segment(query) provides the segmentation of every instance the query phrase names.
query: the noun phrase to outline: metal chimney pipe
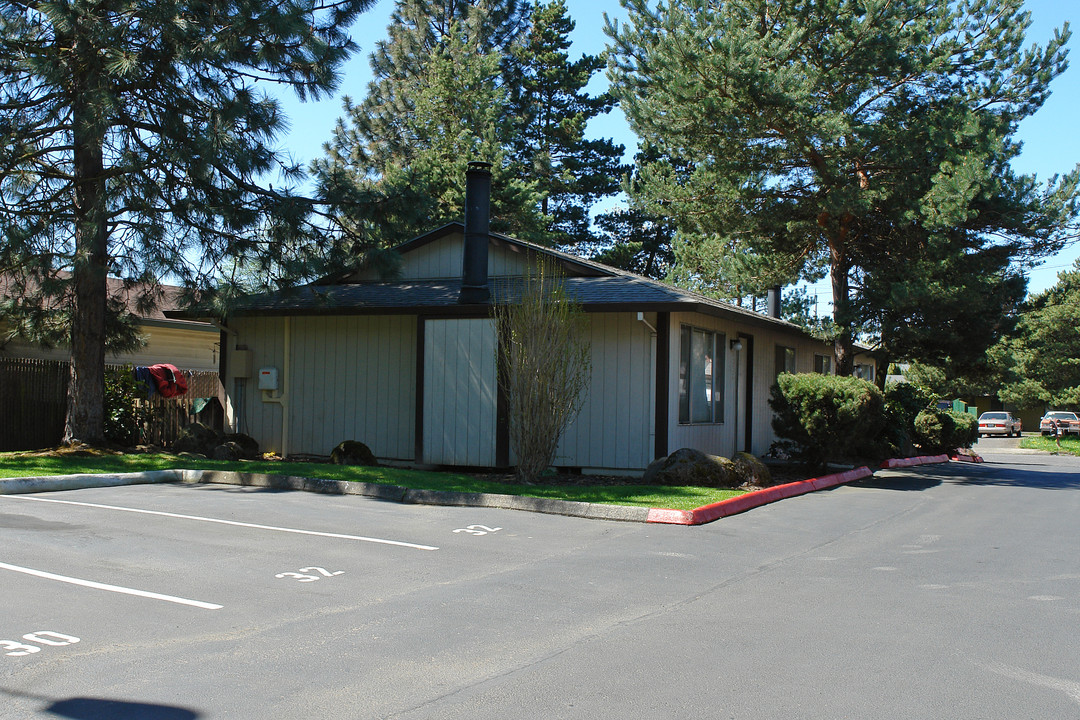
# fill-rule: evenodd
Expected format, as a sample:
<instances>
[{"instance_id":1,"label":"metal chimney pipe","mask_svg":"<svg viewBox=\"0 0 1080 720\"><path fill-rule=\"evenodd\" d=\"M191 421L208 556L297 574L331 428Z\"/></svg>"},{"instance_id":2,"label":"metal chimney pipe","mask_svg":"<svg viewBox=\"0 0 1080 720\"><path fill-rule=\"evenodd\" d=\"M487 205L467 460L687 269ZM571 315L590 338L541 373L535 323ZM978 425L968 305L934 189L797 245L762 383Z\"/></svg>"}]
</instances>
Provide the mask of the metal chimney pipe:
<instances>
[{"instance_id":1,"label":"metal chimney pipe","mask_svg":"<svg viewBox=\"0 0 1080 720\"><path fill-rule=\"evenodd\" d=\"M768 316L777 319L781 318L781 286L775 286L768 289L767 304L767 312Z\"/></svg>"},{"instance_id":2,"label":"metal chimney pipe","mask_svg":"<svg viewBox=\"0 0 1080 720\"><path fill-rule=\"evenodd\" d=\"M466 175L465 220L462 283L459 299L459 304L473 304L490 302L490 291L488 285L488 256L491 179L491 163L473 161L468 163Z\"/></svg>"}]
</instances>

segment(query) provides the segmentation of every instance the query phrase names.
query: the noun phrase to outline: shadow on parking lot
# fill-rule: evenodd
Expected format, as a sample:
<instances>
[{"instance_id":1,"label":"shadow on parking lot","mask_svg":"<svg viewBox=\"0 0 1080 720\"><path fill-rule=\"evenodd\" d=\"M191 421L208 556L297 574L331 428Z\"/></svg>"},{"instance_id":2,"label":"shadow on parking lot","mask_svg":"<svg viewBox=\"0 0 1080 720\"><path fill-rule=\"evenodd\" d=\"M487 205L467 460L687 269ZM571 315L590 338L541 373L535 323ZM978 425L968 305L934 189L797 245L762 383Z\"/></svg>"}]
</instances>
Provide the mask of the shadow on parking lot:
<instances>
[{"instance_id":1,"label":"shadow on parking lot","mask_svg":"<svg viewBox=\"0 0 1080 720\"><path fill-rule=\"evenodd\" d=\"M1080 461L1072 468L1068 463L1069 457L1065 461L1049 456L1006 456L988 457L986 462L978 464L956 463L933 465L889 471L878 471L874 476L849 484L854 487L901 491L921 491L947 484L971 487L983 486L1022 487L1059 490L1080 489Z\"/></svg>"},{"instance_id":2,"label":"shadow on parking lot","mask_svg":"<svg viewBox=\"0 0 1080 720\"><path fill-rule=\"evenodd\" d=\"M77 697L54 701L49 698L29 693L3 689L3 694L50 703L42 709L50 715L71 720L196 720L202 715L191 710L176 706L97 698Z\"/></svg>"},{"instance_id":3,"label":"shadow on parking lot","mask_svg":"<svg viewBox=\"0 0 1080 720\"><path fill-rule=\"evenodd\" d=\"M57 716L74 720L195 720L201 716L197 713L181 707L93 698L71 698L52 703L45 711Z\"/></svg>"},{"instance_id":4,"label":"shadow on parking lot","mask_svg":"<svg viewBox=\"0 0 1080 720\"><path fill-rule=\"evenodd\" d=\"M921 491L940 486L943 482L943 477L939 474L932 474L928 472L909 471L902 474L890 474L886 475L879 472L873 476L850 483L849 486L864 488L903 491Z\"/></svg>"}]
</instances>

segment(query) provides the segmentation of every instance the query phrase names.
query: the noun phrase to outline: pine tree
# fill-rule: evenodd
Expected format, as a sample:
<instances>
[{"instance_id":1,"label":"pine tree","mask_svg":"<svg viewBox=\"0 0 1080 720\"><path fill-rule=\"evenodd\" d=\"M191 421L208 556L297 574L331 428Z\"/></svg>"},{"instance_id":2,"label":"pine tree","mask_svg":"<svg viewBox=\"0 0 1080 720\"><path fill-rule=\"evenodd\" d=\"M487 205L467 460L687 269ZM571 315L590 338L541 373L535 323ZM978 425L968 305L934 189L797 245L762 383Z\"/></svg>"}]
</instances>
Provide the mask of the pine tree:
<instances>
[{"instance_id":1,"label":"pine tree","mask_svg":"<svg viewBox=\"0 0 1080 720\"><path fill-rule=\"evenodd\" d=\"M990 353L994 366L1007 377L1007 383L1000 393L1002 400L1023 407L1041 407L1049 404L1053 407L1080 410L1080 259L1071 270L1059 273L1057 283L1047 290L1034 296L1025 304L1015 331Z\"/></svg>"},{"instance_id":2,"label":"pine tree","mask_svg":"<svg viewBox=\"0 0 1080 720\"><path fill-rule=\"evenodd\" d=\"M47 2L0 0L0 270L10 281L7 306L15 325L43 332L61 327L71 335L72 371L64 440L95 442L103 438L104 352L111 317L105 277L112 273L142 287L140 302L149 307L160 297L159 279L171 276L195 288L231 257L256 255L272 258L303 233L311 205L288 189L302 174L270 147L285 123L278 106L258 85L263 80L290 86L302 97L327 95L337 84L336 70L353 48L345 29L371 0L344 0L327 5L315 0L158 3L147 0L58 0ZM285 190L263 185L275 173L285 179Z\"/></svg>"},{"instance_id":3,"label":"pine tree","mask_svg":"<svg viewBox=\"0 0 1080 720\"><path fill-rule=\"evenodd\" d=\"M833 291L836 368L851 373L855 338L869 331L896 355L917 359L926 349L923 337L903 332L903 322L939 322L959 295L970 298L979 286L998 300L964 316L992 329L977 340L984 344L1014 305L1016 280L1007 259L1025 260L1060 249L1077 217L1078 169L1045 185L1014 173L1008 164L1020 151L1013 137L1019 122L1043 105L1051 80L1064 70L1068 28L1056 33L1044 48L1023 46L1030 19L1019 0L964 0L948 3L925 0L727 0L677 0L654 8L644 0L624 0L630 22L608 27L614 43L613 89L638 136L658 146L663 158L642 168L639 201L648 211L672 217L685 244L714 243L714 254L757 256L765 266L753 272L791 281L829 269ZM908 318L893 306L892 286L904 276L911 284L908 295L934 310L922 318ZM951 348L929 348L932 356L960 352L961 336ZM904 275L918 263L921 271Z\"/></svg>"},{"instance_id":4,"label":"pine tree","mask_svg":"<svg viewBox=\"0 0 1080 720\"><path fill-rule=\"evenodd\" d=\"M387 248L450 221L460 220L464 206L464 176L468 161L480 158L492 164L492 229L531 236L540 232L542 224L536 209L540 200L534 184L522 179L516 167L510 162L502 139L508 134L505 91L496 80L502 56L494 52L483 53L474 38L463 32L449 32L442 45L435 48L413 77L399 85L397 92L408 99L411 110L400 128L411 139L396 160L373 166L361 153L366 145L358 140L358 126L348 127L340 120L327 157L314 163L322 191L338 209L336 219L348 235L370 249ZM369 260L380 256L369 253Z\"/></svg>"},{"instance_id":5,"label":"pine tree","mask_svg":"<svg viewBox=\"0 0 1080 720\"><path fill-rule=\"evenodd\" d=\"M438 3L427 0L400 0L393 14L388 40L380 44L370 58L375 77L360 105L345 98L345 118L340 119L324 156L313 164L321 195L334 207L338 227L358 251L365 250L369 261L386 259L378 252L447 222L462 219L464 170L470 160L482 160L493 164L492 230L512 232L528 239L539 239L544 231L536 182L524 177L508 153L506 138L512 134L505 85L505 46L519 38L526 23L526 8L515 0Z\"/></svg>"},{"instance_id":6,"label":"pine tree","mask_svg":"<svg viewBox=\"0 0 1080 720\"><path fill-rule=\"evenodd\" d=\"M618 193L620 178L627 169L620 164L624 148L608 139L589 140L585 137L589 120L609 112L614 102L607 92L592 98L584 89L591 79L607 62L601 57L583 54L576 62L569 59L570 35L576 24L568 17L565 0L553 0L533 9L530 28L521 42L510 47L510 66L513 72L507 83L511 111L515 116L513 132L509 137L514 156L527 176L537 179L544 197L540 211L548 218L548 231L555 243L568 248L595 241L591 228L590 209L598 199Z\"/></svg>"}]
</instances>

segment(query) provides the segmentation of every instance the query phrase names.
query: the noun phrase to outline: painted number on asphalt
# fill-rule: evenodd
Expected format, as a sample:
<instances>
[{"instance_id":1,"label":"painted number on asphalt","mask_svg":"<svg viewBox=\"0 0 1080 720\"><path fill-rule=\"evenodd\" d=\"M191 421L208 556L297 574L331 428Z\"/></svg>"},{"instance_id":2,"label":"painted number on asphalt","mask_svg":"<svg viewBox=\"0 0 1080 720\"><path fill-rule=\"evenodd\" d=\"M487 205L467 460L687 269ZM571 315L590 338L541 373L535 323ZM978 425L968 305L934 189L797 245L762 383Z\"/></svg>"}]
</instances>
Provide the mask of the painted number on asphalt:
<instances>
[{"instance_id":1,"label":"painted number on asphalt","mask_svg":"<svg viewBox=\"0 0 1080 720\"><path fill-rule=\"evenodd\" d=\"M23 635L22 639L37 643L46 646L65 646L80 642L79 638L64 634L50 631L38 631ZM5 655L16 657L29 655L40 651L42 647L8 640L0 640L0 650L6 650Z\"/></svg>"},{"instance_id":2,"label":"painted number on asphalt","mask_svg":"<svg viewBox=\"0 0 1080 720\"><path fill-rule=\"evenodd\" d=\"M331 572L323 568L314 566L302 568L297 572L287 572L276 574L275 577L280 579L285 578L295 579L299 582L313 582L318 580L322 577L331 577L343 574L345 571L337 571ZM318 573L318 575L306 574L304 573Z\"/></svg>"},{"instance_id":3,"label":"painted number on asphalt","mask_svg":"<svg viewBox=\"0 0 1080 720\"><path fill-rule=\"evenodd\" d=\"M453 533L465 533L476 536L480 536L496 532L502 529L501 527L496 527L494 528L483 525L471 525L464 528L455 529Z\"/></svg>"}]
</instances>

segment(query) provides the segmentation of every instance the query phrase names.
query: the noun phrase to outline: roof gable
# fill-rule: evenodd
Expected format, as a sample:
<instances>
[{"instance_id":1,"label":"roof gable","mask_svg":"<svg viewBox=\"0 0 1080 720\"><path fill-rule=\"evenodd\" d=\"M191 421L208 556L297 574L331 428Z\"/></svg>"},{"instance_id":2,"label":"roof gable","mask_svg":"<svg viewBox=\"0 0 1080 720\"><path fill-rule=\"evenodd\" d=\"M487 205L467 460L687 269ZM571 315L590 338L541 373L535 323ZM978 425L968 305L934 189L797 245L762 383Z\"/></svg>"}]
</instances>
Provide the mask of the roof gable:
<instances>
[{"instance_id":1,"label":"roof gable","mask_svg":"<svg viewBox=\"0 0 1080 720\"><path fill-rule=\"evenodd\" d=\"M402 257L401 274L397 279L404 281L446 280L461 277L464 240L464 225L455 221L394 248ZM548 257L556 263L566 277L609 277L617 274L612 268L568 254L496 233L489 233L488 275L492 278L522 276L541 257ZM361 268L322 279L318 284L345 284L361 282L376 282L382 280L372 268Z\"/></svg>"}]
</instances>

